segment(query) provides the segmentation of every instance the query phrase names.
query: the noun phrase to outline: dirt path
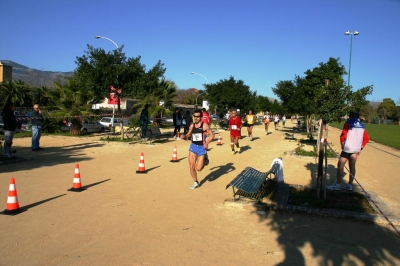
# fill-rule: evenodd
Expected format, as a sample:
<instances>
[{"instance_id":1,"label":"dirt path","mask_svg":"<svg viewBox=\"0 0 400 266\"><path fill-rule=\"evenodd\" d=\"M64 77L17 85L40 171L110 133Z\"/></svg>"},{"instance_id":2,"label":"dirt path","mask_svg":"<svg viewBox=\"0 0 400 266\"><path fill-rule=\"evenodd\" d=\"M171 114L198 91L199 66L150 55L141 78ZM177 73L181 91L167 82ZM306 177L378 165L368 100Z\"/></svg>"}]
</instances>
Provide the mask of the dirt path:
<instances>
[{"instance_id":1,"label":"dirt path","mask_svg":"<svg viewBox=\"0 0 400 266\"><path fill-rule=\"evenodd\" d=\"M28 161L0 166L0 204L6 203L10 177L15 177L20 206L29 209L16 216L0 216L0 265L252 265L344 265L351 264L390 265L400 264L400 239L389 226L335 218L275 212L260 214L252 209L227 207L223 205L225 199L232 197L232 190L225 190L226 184L248 165L264 172L268 170L273 159L282 156L285 166L285 183L311 185L314 181L311 171L316 168L315 159L290 157L290 153L298 144L283 139L283 128L266 136L262 126L255 126L254 131L255 139L251 142L246 138L241 140L242 154L230 155L228 132L220 131L223 145L218 147L214 141L209 152L210 164L198 175L203 185L195 190L188 189L192 183L188 169L187 157L189 141L172 141L150 145L129 145L99 142L94 138L43 137L41 142L45 150L35 153L29 150L30 139L14 140L19 156L32 157ZM399 161L399 152L374 144L375 148L367 147L357 164L357 177L364 188L375 192L397 210L399 202L395 193L397 186L394 172ZM79 193L70 192L75 163L79 163L83 185L88 187L86 191ZM145 163L148 174L136 175L141 151L145 156ZM179 163L170 163L175 144L178 150ZM338 146L338 131L329 133L334 145ZM336 160L331 160L329 168L333 171Z\"/></svg>"}]
</instances>

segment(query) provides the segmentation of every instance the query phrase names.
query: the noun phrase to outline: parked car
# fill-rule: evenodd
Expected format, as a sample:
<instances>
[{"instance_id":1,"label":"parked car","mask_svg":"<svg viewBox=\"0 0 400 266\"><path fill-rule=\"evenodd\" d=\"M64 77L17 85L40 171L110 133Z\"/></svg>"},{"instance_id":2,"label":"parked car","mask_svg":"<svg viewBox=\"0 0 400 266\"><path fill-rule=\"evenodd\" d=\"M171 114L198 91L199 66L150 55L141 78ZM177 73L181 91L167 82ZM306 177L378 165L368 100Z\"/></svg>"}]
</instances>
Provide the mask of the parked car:
<instances>
[{"instance_id":1,"label":"parked car","mask_svg":"<svg viewBox=\"0 0 400 266\"><path fill-rule=\"evenodd\" d=\"M215 114L210 116L211 120L218 120L219 118L219 116Z\"/></svg>"},{"instance_id":2,"label":"parked car","mask_svg":"<svg viewBox=\"0 0 400 266\"><path fill-rule=\"evenodd\" d=\"M173 118L167 117L165 118L165 122L169 122L172 123L173 122Z\"/></svg>"},{"instance_id":3,"label":"parked car","mask_svg":"<svg viewBox=\"0 0 400 266\"><path fill-rule=\"evenodd\" d=\"M92 121L84 119L82 121L82 125L81 130L82 134L93 133L101 133L105 132L105 126L96 121Z\"/></svg>"},{"instance_id":4,"label":"parked car","mask_svg":"<svg viewBox=\"0 0 400 266\"><path fill-rule=\"evenodd\" d=\"M111 127L112 117L104 117L98 122L107 128ZM118 126L120 123L120 118L118 118L114 117L114 126ZM125 122L123 118L123 124L128 124L126 120Z\"/></svg>"},{"instance_id":5,"label":"parked car","mask_svg":"<svg viewBox=\"0 0 400 266\"><path fill-rule=\"evenodd\" d=\"M22 124L21 125L21 131L31 131L32 129L32 124L30 123L24 123Z\"/></svg>"},{"instance_id":6,"label":"parked car","mask_svg":"<svg viewBox=\"0 0 400 266\"><path fill-rule=\"evenodd\" d=\"M0 117L0 128L3 128L4 127L4 123L1 116Z\"/></svg>"}]
</instances>

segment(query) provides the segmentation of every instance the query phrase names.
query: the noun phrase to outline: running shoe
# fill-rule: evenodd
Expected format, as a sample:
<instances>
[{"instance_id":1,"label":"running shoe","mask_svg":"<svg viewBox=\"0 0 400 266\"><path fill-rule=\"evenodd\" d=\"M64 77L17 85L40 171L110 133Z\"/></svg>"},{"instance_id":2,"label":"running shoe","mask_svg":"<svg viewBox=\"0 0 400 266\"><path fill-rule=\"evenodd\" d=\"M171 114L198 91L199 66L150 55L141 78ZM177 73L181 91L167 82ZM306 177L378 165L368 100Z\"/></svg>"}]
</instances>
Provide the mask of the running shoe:
<instances>
[{"instance_id":1,"label":"running shoe","mask_svg":"<svg viewBox=\"0 0 400 266\"><path fill-rule=\"evenodd\" d=\"M232 151L231 154L234 155L235 155L236 151Z\"/></svg>"},{"instance_id":2,"label":"running shoe","mask_svg":"<svg viewBox=\"0 0 400 266\"><path fill-rule=\"evenodd\" d=\"M250 141L252 141L252 136L250 136Z\"/></svg>"},{"instance_id":3,"label":"running shoe","mask_svg":"<svg viewBox=\"0 0 400 266\"><path fill-rule=\"evenodd\" d=\"M341 190L341 188L340 184L335 183L329 186L326 186L326 189L329 190L333 191L337 191Z\"/></svg>"},{"instance_id":4,"label":"running shoe","mask_svg":"<svg viewBox=\"0 0 400 266\"><path fill-rule=\"evenodd\" d=\"M205 154L204 164L206 167L209 163L209 161L208 154Z\"/></svg>"},{"instance_id":5,"label":"running shoe","mask_svg":"<svg viewBox=\"0 0 400 266\"><path fill-rule=\"evenodd\" d=\"M236 147L236 152L239 153L240 153L241 149L240 151L240 147Z\"/></svg>"},{"instance_id":6,"label":"running shoe","mask_svg":"<svg viewBox=\"0 0 400 266\"><path fill-rule=\"evenodd\" d=\"M199 187L199 186L198 182L194 182L193 185L190 186L190 189L195 189Z\"/></svg>"},{"instance_id":7,"label":"running shoe","mask_svg":"<svg viewBox=\"0 0 400 266\"><path fill-rule=\"evenodd\" d=\"M346 184L344 188L344 190L353 191L353 188L351 184Z\"/></svg>"}]
</instances>

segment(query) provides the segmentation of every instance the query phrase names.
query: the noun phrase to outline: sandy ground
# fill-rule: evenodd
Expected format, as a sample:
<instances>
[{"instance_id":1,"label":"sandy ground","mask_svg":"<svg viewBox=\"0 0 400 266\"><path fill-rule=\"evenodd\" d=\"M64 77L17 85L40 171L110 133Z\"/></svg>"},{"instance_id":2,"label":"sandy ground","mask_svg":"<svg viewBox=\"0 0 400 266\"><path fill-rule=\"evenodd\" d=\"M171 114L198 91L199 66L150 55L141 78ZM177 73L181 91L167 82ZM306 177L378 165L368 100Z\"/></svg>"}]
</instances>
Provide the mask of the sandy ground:
<instances>
[{"instance_id":1,"label":"sandy ground","mask_svg":"<svg viewBox=\"0 0 400 266\"><path fill-rule=\"evenodd\" d=\"M188 189L192 182L189 172L187 160L189 142L172 140L154 145L138 144L132 145L100 142L97 138L42 137L41 143L45 150L38 152L30 151L30 139L16 139L14 143L19 155L31 159L23 162L0 166L0 203L6 205L10 177L15 177L20 206L28 210L15 216L0 215L0 265L252 265L400 265L400 238L390 226L355 220L271 211L263 215L253 209L228 206L224 205L224 200L232 198L232 190L224 187L247 166L266 172L275 157L283 157L285 182L291 184L313 185L317 161L312 158L300 158L289 156L298 143L283 139L283 132L293 126L289 120L286 129L281 126L277 132L270 126L271 135L266 136L262 125L254 127L254 140L250 142L247 137L241 140L242 154L230 155L229 132L219 131L224 145L218 146L213 142L209 153L210 163L199 175L202 186L195 190ZM398 180L399 151L372 142L362 153L357 164L357 178L364 189L378 194L392 210L399 215ZM66 191L71 188L76 162L80 167L82 183L88 190L78 193ZM141 151L144 153L147 174L136 174ZM339 150L339 131L331 129L329 133L329 141ZM329 160L329 185L334 179L336 160ZM170 163L174 146L177 146L179 163Z\"/></svg>"}]
</instances>

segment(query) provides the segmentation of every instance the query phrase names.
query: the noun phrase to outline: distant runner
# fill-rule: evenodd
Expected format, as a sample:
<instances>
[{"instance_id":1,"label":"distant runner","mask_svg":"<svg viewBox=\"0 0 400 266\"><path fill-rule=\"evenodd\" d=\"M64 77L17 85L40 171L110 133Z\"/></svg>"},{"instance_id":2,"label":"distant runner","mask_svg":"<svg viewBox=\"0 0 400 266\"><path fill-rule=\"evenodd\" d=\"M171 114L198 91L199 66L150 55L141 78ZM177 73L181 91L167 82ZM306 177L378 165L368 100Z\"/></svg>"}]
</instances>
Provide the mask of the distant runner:
<instances>
[{"instance_id":1,"label":"distant runner","mask_svg":"<svg viewBox=\"0 0 400 266\"><path fill-rule=\"evenodd\" d=\"M233 155L237 152L240 153L239 140L240 136L241 136L240 132L242 127L242 122L240 117L238 115L237 117L237 112L236 110L232 110L230 120L229 118L229 123L228 130L230 131L231 147L232 151L232 155ZM235 149L235 144L236 146L236 152Z\"/></svg>"}]
</instances>

